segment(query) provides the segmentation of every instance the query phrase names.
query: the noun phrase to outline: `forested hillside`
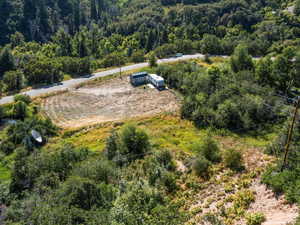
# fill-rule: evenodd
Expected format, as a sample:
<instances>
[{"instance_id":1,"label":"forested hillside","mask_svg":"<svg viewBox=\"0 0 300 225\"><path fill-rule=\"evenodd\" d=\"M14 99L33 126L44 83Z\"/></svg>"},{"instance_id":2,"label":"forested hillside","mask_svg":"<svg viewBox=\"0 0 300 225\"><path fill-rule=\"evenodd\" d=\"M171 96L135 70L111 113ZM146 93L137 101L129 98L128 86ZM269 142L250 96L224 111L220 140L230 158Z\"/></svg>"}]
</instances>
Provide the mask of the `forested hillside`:
<instances>
[{"instance_id":1,"label":"forested hillside","mask_svg":"<svg viewBox=\"0 0 300 225\"><path fill-rule=\"evenodd\" d=\"M0 96L13 95L26 89L58 86L63 81L92 73L127 64L149 61L149 66L142 69L162 76L168 88L163 103L158 97L164 93L146 85L142 87L134 87L124 78L127 74L121 72L110 77L100 77L61 93L52 93L33 100L28 95L15 95L13 104L0 105L0 224L58 224L153 225L236 224L259 225L265 220L271 224L278 213L285 214L284 207L294 211L291 217L282 219L280 225L296 221L300 199L299 117L295 118L295 128L286 162L282 162L287 141L287 132L291 127L290 116L300 91L300 1L268 0L0 0ZM189 54L198 53L206 54L202 59L158 65L156 58L175 57L177 53ZM265 203L261 197L267 192L277 195L263 196L272 200L274 204ZM72 127L73 123L83 124L80 120L89 121L92 125ZM153 104L157 114L149 113L146 104ZM41 143L33 136L32 131L40 133L42 138ZM156 110L166 108L166 102L171 103L172 111ZM58 120L70 125L70 129L59 125ZM260 193L255 192L257 187L265 190ZM116 119L118 113L123 115Z\"/></svg>"}]
</instances>

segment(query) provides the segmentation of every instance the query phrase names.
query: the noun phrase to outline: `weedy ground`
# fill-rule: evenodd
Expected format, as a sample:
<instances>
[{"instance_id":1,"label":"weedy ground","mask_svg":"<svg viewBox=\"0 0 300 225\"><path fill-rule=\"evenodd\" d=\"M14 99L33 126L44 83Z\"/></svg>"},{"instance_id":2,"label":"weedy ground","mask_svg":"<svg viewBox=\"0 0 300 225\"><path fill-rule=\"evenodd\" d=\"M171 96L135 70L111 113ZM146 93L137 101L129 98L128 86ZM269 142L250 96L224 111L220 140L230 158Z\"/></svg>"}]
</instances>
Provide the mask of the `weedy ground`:
<instances>
[{"instance_id":1,"label":"weedy ground","mask_svg":"<svg viewBox=\"0 0 300 225\"><path fill-rule=\"evenodd\" d=\"M267 189L264 185L260 183L260 177L262 173L268 165L274 162L275 159L263 153L264 146L268 145L272 140L276 134L272 130L253 136L249 134L239 135L229 132L198 128L191 122L180 118L179 115L172 113L164 113L159 115L133 119L120 122L111 122L75 129L64 130L64 139L58 142L54 140L52 144L71 143L76 146L87 147L96 152L101 152L105 147L105 140L113 130L117 130L126 123L133 123L142 128L149 134L152 146L158 149L168 149L173 153L179 175L177 181L179 189L172 196L175 202L180 202L183 210L190 212L190 219L187 223L188 225L197 224L217 224L216 220L226 225L237 224L247 224L247 218L251 216L256 216L258 212L263 215L265 219L264 224L285 224L294 221L298 214L298 208L294 205L287 204L283 197L274 196L273 192ZM245 170L238 172L233 171L227 168L221 163L212 165L209 170L209 178L204 179L196 176L191 170L190 165L190 160L194 154L191 149L192 144L202 139L202 138L208 134L212 135L217 141L222 153L225 149L233 148L242 152Z\"/></svg>"}]
</instances>

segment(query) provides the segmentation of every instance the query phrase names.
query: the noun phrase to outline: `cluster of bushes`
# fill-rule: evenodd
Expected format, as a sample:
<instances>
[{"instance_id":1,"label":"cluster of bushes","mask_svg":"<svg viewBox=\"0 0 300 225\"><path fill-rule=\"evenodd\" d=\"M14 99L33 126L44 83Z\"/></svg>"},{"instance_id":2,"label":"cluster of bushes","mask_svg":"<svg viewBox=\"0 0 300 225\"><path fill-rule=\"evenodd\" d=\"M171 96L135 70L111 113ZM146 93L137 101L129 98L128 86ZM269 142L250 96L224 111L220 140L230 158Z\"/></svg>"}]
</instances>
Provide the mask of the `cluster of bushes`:
<instances>
[{"instance_id":1,"label":"cluster of bushes","mask_svg":"<svg viewBox=\"0 0 300 225\"><path fill-rule=\"evenodd\" d=\"M144 131L132 125L122 127L120 131L114 133L107 139L106 150L104 154L93 153L84 148L76 148L72 145L66 144L56 147L46 148L33 152L21 146L16 149L15 163L12 174L12 180L9 186L0 188L0 203L5 203L8 207L6 213L6 222L11 223L22 222L26 223L43 224L55 223L60 224L141 224L169 224L182 224L187 218L183 212L179 211L180 205L171 203L170 199L166 197L166 193L175 191L177 187L176 182L175 166L170 152L166 150L150 152L150 147L148 137ZM119 163L120 157L127 157L122 160L122 164ZM150 153L144 156L139 153Z\"/></svg>"},{"instance_id":2,"label":"cluster of bushes","mask_svg":"<svg viewBox=\"0 0 300 225\"><path fill-rule=\"evenodd\" d=\"M0 75L0 86L1 90L0 91L9 92L19 91L29 85L51 84L61 82L66 74L73 76L77 76L86 74L90 74L91 70L91 60L87 57L82 58L74 57L49 57L45 55L36 53L26 54L25 53L19 54L16 53L17 56L13 56L9 47L5 47L0 53L0 68L1 66ZM31 50L35 46L28 46L27 52Z\"/></svg>"},{"instance_id":3,"label":"cluster of bushes","mask_svg":"<svg viewBox=\"0 0 300 225\"><path fill-rule=\"evenodd\" d=\"M196 154L196 158L194 160L192 167L196 175L200 176L205 178L209 176L209 166L222 160L225 166L235 171L239 171L244 169L242 156L240 152L234 149L228 149L221 153L218 145L216 141L210 136L206 136L203 140L192 145L191 150Z\"/></svg>"},{"instance_id":4,"label":"cluster of bushes","mask_svg":"<svg viewBox=\"0 0 300 225\"><path fill-rule=\"evenodd\" d=\"M30 97L26 95L16 95L14 98L14 103L4 108L0 107L3 111L3 118L9 118L12 122L5 131L5 133L0 144L0 149L3 153L7 155L12 153L16 148L20 147L24 147L29 150L41 147L41 145L46 143L48 138L57 135L58 128L52 123L50 119L42 117L39 113L38 107L31 103ZM37 143L34 139L31 134L32 130L36 130L42 135L43 143Z\"/></svg>"},{"instance_id":5,"label":"cluster of bushes","mask_svg":"<svg viewBox=\"0 0 300 225\"><path fill-rule=\"evenodd\" d=\"M273 61L266 58L261 59L256 64L248 53L246 46L241 45L237 47L229 62L218 66L213 66L207 69L201 67L194 63L179 63L176 65L160 65L155 71L164 77L167 84L170 88L174 88L178 90L185 96L181 110L182 117L192 120L199 126L210 126L235 130L250 130L268 122L280 121L285 116L281 113L283 102L276 95L275 89L291 95L293 87L298 87L297 78L295 71L297 71L299 62L295 50L288 48ZM285 59L284 67L278 66L282 64L281 58ZM288 83L293 80L293 84ZM295 57L296 60L290 60ZM278 75L279 71L281 75Z\"/></svg>"},{"instance_id":6,"label":"cluster of bushes","mask_svg":"<svg viewBox=\"0 0 300 225\"><path fill-rule=\"evenodd\" d=\"M270 166L265 172L262 177L262 182L266 184L270 188L278 195L285 194L285 197L288 202L293 203L300 204L300 192L299 194L300 186L300 127L299 122L296 121L287 157L286 164L283 162L287 140L287 134L290 127L290 120L287 120L283 127L279 132L277 137L266 149L266 153L270 154L276 157L277 161L275 165ZM299 223L299 217L297 223Z\"/></svg>"}]
</instances>

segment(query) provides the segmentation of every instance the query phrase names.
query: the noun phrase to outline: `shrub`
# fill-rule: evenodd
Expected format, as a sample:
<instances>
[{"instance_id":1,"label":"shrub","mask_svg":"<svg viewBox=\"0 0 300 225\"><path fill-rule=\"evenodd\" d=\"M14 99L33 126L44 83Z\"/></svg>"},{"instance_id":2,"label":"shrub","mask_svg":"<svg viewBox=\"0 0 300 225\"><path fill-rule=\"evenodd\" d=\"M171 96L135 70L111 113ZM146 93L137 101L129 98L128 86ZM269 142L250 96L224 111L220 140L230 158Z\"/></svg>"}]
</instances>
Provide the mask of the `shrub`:
<instances>
[{"instance_id":1,"label":"shrub","mask_svg":"<svg viewBox=\"0 0 300 225\"><path fill-rule=\"evenodd\" d=\"M4 153L8 155L8 154L12 153L15 148L15 145L11 142L7 140L4 140L0 145L0 150Z\"/></svg>"},{"instance_id":2,"label":"shrub","mask_svg":"<svg viewBox=\"0 0 300 225\"><path fill-rule=\"evenodd\" d=\"M171 151L166 150L162 150L156 153L156 159L161 165L162 166L167 169L170 170L174 170L175 168L174 162L172 160L172 156L170 152Z\"/></svg>"},{"instance_id":3,"label":"shrub","mask_svg":"<svg viewBox=\"0 0 300 225\"><path fill-rule=\"evenodd\" d=\"M193 145L192 148L193 151L201 155L211 162L219 162L220 160L220 151L218 146L216 142L210 136L206 136L203 140L202 142L199 142Z\"/></svg>"},{"instance_id":4,"label":"shrub","mask_svg":"<svg viewBox=\"0 0 300 225\"><path fill-rule=\"evenodd\" d=\"M246 217L246 224L249 225L259 225L265 221L265 217L263 213L254 213L252 214L248 214Z\"/></svg>"},{"instance_id":5,"label":"shrub","mask_svg":"<svg viewBox=\"0 0 300 225\"><path fill-rule=\"evenodd\" d=\"M254 193L251 191L247 189L237 192L233 197L233 205L236 210L240 209L244 210L248 209L251 203L254 202L255 198Z\"/></svg>"},{"instance_id":6,"label":"shrub","mask_svg":"<svg viewBox=\"0 0 300 225\"><path fill-rule=\"evenodd\" d=\"M168 192L172 192L176 190L177 188L176 179L174 175L170 172L165 172L162 176L162 182L167 189Z\"/></svg>"},{"instance_id":7,"label":"shrub","mask_svg":"<svg viewBox=\"0 0 300 225\"><path fill-rule=\"evenodd\" d=\"M149 138L147 134L142 130L133 125L126 125L128 126L123 127L120 134L121 148L120 150L121 154L129 154L129 160L131 158L135 159L136 158L142 158L147 151L149 150L150 146Z\"/></svg>"},{"instance_id":8,"label":"shrub","mask_svg":"<svg viewBox=\"0 0 300 225\"><path fill-rule=\"evenodd\" d=\"M283 192L288 189L288 187L293 185L293 181L295 181L297 176L297 171L291 171L285 170L282 172L277 172L275 168L270 167L270 168L266 169L268 170L263 174L262 178L262 182L264 183L272 189L275 193L279 194Z\"/></svg>"},{"instance_id":9,"label":"shrub","mask_svg":"<svg viewBox=\"0 0 300 225\"><path fill-rule=\"evenodd\" d=\"M106 154L108 159L111 160L116 156L118 149L118 142L117 144L119 136L118 135L116 132L114 132L107 138L106 143Z\"/></svg>"},{"instance_id":10,"label":"shrub","mask_svg":"<svg viewBox=\"0 0 300 225\"><path fill-rule=\"evenodd\" d=\"M137 63L142 62L146 61L145 60L144 52L141 50L140 50L133 52L133 53L131 57L132 62Z\"/></svg>"},{"instance_id":11,"label":"shrub","mask_svg":"<svg viewBox=\"0 0 300 225\"><path fill-rule=\"evenodd\" d=\"M127 125L122 128L118 133L114 133L107 139L106 144L106 152L108 159L118 158L117 160L118 164L122 165L126 161L132 161L138 158L143 158L145 154L150 148L150 144L148 135L142 130L133 125Z\"/></svg>"},{"instance_id":12,"label":"shrub","mask_svg":"<svg viewBox=\"0 0 300 225\"><path fill-rule=\"evenodd\" d=\"M192 166L193 170L197 176L206 177L207 177L208 173L208 169L210 165L210 163L207 159L202 156L199 157L194 161Z\"/></svg>"},{"instance_id":13,"label":"shrub","mask_svg":"<svg viewBox=\"0 0 300 225\"><path fill-rule=\"evenodd\" d=\"M30 104L32 100L31 99L29 95L23 94L18 94L14 96L14 102L16 102L20 101L26 103L28 105Z\"/></svg>"},{"instance_id":14,"label":"shrub","mask_svg":"<svg viewBox=\"0 0 300 225\"><path fill-rule=\"evenodd\" d=\"M242 170L244 168L243 163L242 154L238 151L234 149L229 149L224 152L223 158L225 166L233 170L238 171Z\"/></svg>"},{"instance_id":15,"label":"shrub","mask_svg":"<svg viewBox=\"0 0 300 225\"><path fill-rule=\"evenodd\" d=\"M150 53L149 60L149 66L152 67L156 67L157 65L157 59L154 53L152 53L151 55Z\"/></svg>"},{"instance_id":16,"label":"shrub","mask_svg":"<svg viewBox=\"0 0 300 225\"><path fill-rule=\"evenodd\" d=\"M25 78L23 72L19 70L15 70L17 71L9 71L5 72L4 76L3 77L3 81L6 85L7 92L8 91L10 91L19 90L23 88L25 84Z\"/></svg>"},{"instance_id":17,"label":"shrub","mask_svg":"<svg viewBox=\"0 0 300 225\"><path fill-rule=\"evenodd\" d=\"M27 115L28 110L27 107L26 103L25 103L22 101L18 101L13 105L12 112L13 118L18 119L24 120Z\"/></svg>"}]
</instances>

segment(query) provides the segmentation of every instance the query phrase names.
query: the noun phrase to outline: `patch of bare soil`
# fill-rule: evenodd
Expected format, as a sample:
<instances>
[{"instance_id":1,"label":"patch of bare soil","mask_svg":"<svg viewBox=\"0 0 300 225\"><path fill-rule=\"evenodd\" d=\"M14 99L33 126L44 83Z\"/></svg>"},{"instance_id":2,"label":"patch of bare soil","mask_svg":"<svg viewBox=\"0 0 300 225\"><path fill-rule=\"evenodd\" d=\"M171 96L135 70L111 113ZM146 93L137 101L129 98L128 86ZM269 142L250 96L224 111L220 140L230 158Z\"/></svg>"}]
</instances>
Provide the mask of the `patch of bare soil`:
<instances>
[{"instance_id":1,"label":"patch of bare soil","mask_svg":"<svg viewBox=\"0 0 300 225\"><path fill-rule=\"evenodd\" d=\"M168 90L160 91L156 89L139 87L132 87L126 78L121 79L117 78L109 80L97 85L91 85L76 89L63 94L49 97L43 100L42 107L45 113L58 125L65 128L74 128L101 122L114 121L135 117L145 116L157 114L163 112L173 112L178 110L179 105L175 95Z\"/></svg>"},{"instance_id":2,"label":"patch of bare soil","mask_svg":"<svg viewBox=\"0 0 300 225\"><path fill-rule=\"evenodd\" d=\"M293 224L298 216L298 207L294 204L288 204L284 198L284 196L280 196L278 197L274 195L274 193L263 184L260 183L258 179L252 184L251 188L256 194L256 199L254 203L249 208L248 212L260 212L264 214L267 220L261 225L280 225Z\"/></svg>"},{"instance_id":3,"label":"patch of bare soil","mask_svg":"<svg viewBox=\"0 0 300 225\"><path fill-rule=\"evenodd\" d=\"M251 203L249 209L246 210L246 214L259 212L265 214L266 220L262 225L282 225L289 224L295 221L298 215L298 206L289 204L284 200L284 196L276 197L273 192L264 185L260 183L260 174L267 165L268 164L273 161L273 158L262 153L262 149L256 148L252 148L231 138L217 137L220 142L221 148L224 149L233 148L241 150L243 154L243 158L246 169L243 173L229 174L227 169L221 167L208 181L202 180L201 182L206 187L191 197L191 201L188 207L190 211L201 209L189 222L192 224L212 224L201 219L205 214L209 213L217 216L223 223L225 219L222 215L224 209L225 211L232 206L232 203L226 201L226 199L241 190L247 189L254 193L255 197L255 201ZM245 219L237 217L236 219L228 223L228 220L225 224L245 225L246 223ZM251 172L255 172L257 174L255 177L251 178Z\"/></svg>"}]
</instances>

